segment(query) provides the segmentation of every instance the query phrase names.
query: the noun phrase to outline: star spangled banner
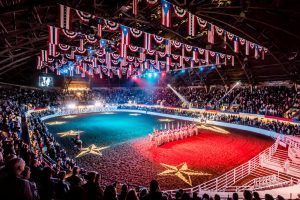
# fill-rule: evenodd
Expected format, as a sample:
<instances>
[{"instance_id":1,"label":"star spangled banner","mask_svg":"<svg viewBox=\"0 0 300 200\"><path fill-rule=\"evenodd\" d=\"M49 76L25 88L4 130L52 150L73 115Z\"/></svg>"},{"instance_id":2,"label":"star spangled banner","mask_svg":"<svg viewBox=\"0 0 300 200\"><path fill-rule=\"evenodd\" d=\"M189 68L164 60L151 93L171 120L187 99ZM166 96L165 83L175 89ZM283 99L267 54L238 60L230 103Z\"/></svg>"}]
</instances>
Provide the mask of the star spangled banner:
<instances>
[{"instance_id":1,"label":"star spangled banner","mask_svg":"<svg viewBox=\"0 0 300 200\"><path fill-rule=\"evenodd\" d=\"M130 37L129 28L127 26L121 25L121 44L129 45L130 43Z\"/></svg>"},{"instance_id":2,"label":"star spangled banner","mask_svg":"<svg viewBox=\"0 0 300 200\"><path fill-rule=\"evenodd\" d=\"M167 27L171 27L171 4L168 2L164 0L161 1L162 12L161 17L161 21L162 25L166 26Z\"/></svg>"}]
</instances>

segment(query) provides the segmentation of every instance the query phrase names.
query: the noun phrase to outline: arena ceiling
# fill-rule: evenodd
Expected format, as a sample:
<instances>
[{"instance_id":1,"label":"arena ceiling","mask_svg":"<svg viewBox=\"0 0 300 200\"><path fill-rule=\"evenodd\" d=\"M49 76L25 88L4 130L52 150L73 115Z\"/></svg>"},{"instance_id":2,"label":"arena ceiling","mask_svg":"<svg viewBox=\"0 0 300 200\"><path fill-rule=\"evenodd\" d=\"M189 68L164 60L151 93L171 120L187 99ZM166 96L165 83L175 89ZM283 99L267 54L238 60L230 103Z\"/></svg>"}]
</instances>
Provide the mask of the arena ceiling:
<instances>
[{"instance_id":1,"label":"arena ceiling","mask_svg":"<svg viewBox=\"0 0 300 200\"><path fill-rule=\"evenodd\" d=\"M278 80L290 80L298 83L300 79L300 50L300 0L294 0L178 0L169 0L174 4L186 9L200 17L219 26L231 32L268 48L270 53L266 56L265 60L248 58L241 52L235 56L238 64L234 67L224 66L210 72L201 74L194 70L178 79L176 83L183 84L199 83L206 84L220 83L225 84L239 80L248 83L256 83L261 81ZM1 32L0 41L0 82L14 82L20 84L30 84L37 72L36 67L36 57L42 49L47 49L47 25L57 25L59 12L58 5L59 3L104 17L129 26L170 38L189 44L218 51L224 51L222 41L211 46L207 46L207 35L200 33L195 37L189 37L186 33L186 28L183 22L179 20L172 21L173 29L168 29L160 24L157 6L151 7L141 3L139 9L137 18L132 15L132 0L6 0L0 0L0 22ZM234 54L232 48L226 48L228 53Z\"/></svg>"}]
</instances>

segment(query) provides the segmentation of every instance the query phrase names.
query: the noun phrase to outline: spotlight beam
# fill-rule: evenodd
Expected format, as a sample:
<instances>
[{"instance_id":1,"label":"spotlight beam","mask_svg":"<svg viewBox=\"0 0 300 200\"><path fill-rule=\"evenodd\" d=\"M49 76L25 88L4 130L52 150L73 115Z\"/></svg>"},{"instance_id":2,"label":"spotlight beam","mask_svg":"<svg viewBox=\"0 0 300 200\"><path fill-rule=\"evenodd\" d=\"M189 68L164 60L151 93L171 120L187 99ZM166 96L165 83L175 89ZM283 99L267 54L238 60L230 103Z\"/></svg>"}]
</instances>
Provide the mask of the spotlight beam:
<instances>
[{"instance_id":1,"label":"spotlight beam","mask_svg":"<svg viewBox=\"0 0 300 200\"><path fill-rule=\"evenodd\" d=\"M175 93L177 97L178 95L178 97L181 101L187 105L190 105L189 101L188 101L183 97L185 96L183 96L178 92L169 84L167 85L174 93L174 95Z\"/></svg>"},{"instance_id":2,"label":"spotlight beam","mask_svg":"<svg viewBox=\"0 0 300 200\"><path fill-rule=\"evenodd\" d=\"M221 101L229 94L233 91L233 89L240 85L242 83L239 81L237 81L233 87L226 93L222 96L224 97L221 97L218 101L218 103Z\"/></svg>"}]
</instances>

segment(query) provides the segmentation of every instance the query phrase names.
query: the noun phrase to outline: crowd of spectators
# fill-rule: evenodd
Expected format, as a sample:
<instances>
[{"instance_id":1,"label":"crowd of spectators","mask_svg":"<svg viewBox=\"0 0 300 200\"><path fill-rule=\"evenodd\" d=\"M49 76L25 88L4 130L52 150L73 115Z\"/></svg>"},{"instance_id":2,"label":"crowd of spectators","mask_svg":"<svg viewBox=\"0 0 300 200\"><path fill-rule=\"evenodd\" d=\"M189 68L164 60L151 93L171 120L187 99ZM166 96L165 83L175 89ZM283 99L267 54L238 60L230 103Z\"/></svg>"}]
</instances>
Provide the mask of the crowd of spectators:
<instances>
[{"instance_id":1,"label":"crowd of spectators","mask_svg":"<svg viewBox=\"0 0 300 200\"><path fill-rule=\"evenodd\" d=\"M60 200L67 199L75 199L131 200L150 200L171 199L171 195L160 192L158 181L152 180L149 189L130 187L125 184L121 187L116 183L100 185L101 175L93 171L88 172L80 168L73 159L68 157L65 151L56 141L40 118L44 115L54 114L50 111L45 111L38 113L33 113L25 118L25 112L33 108L42 108L56 106L69 99L76 96L77 100L86 101L104 100L108 103L126 103L133 100L138 103L151 104L161 102L165 105L176 107L180 106L178 98L168 89L143 90L139 89L124 89L102 90L77 93L70 92L64 96L62 91L46 91L34 89L10 88L0 88L0 199L38 199L45 200L56 199ZM178 109L150 108L155 111L186 116L199 117L205 120L213 120L241 124L263 128L286 134L300 135L300 126L271 121L263 121L258 119L242 118L237 115L231 115L208 113L199 113L183 111ZM222 105L237 99L236 95L243 97L243 101L248 101L244 92L239 90L225 98L218 101L225 94L226 90L213 89L212 93L207 92L203 89L194 89L187 88L178 90L186 94L185 97L192 102L200 106L214 105L218 102ZM206 193L200 198L196 192L191 197L180 189L176 194L175 199L186 200L190 199L205 200L212 199L219 200L220 196L209 197ZM287 93L282 90L277 96L261 97L271 99L268 103L280 103L279 99L285 99ZM23 136L28 132L30 138L29 144L23 140ZM292 98L285 103L289 106L297 102ZM245 199L252 199L252 194L246 192ZM200 102L197 96L200 90L200 95ZM273 199L270 195L265 199ZM139 109L146 109L143 107L135 107ZM237 199L235 194L232 199ZM298 96L292 94L293 98ZM275 108L282 108L281 105Z\"/></svg>"},{"instance_id":2,"label":"crowd of spectators","mask_svg":"<svg viewBox=\"0 0 300 200\"><path fill-rule=\"evenodd\" d=\"M65 93L61 98L67 101L73 101L75 100L82 104L87 102L91 103L97 101L102 101L107 103L122 104L130 102L134 102L138 104L157 105L176 107L191 107L201 109L220 110L224 111L250 113L257 114L268 115L291 118L293 117L291 112L286 114L287 111L291 108L300 109L300 93L291 88L282 86L274 86L270 87L237 87L233 89L222 87L213 87L209 88L197 87L184 87L174 88L190 103L187 105L181 101L179 97L169 88L118 88L112 89L104 88L91 91L79 92L72 91Z\"/></svg>"}]
</instances>

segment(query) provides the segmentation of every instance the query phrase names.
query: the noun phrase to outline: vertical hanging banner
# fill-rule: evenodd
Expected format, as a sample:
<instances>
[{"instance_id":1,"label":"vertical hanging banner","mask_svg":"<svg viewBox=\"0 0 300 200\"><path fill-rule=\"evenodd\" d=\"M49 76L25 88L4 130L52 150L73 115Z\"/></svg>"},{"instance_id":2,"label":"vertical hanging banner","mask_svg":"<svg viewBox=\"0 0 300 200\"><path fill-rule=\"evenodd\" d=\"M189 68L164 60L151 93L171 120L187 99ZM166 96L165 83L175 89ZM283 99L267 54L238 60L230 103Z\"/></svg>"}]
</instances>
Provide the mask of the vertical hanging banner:
<instances>
[{"instance_id":1,"label":"vertical hanging banner","mask_svg":"<svg viewBox=\"0 0 300 200\"><path fill-rule=\"evenodd\" d=\"M165 53L169 55L171 54L171 41L167 39L165 41Z\"/></svg>"},{"instance_id":2,"label":"vertical hanging banner","mask_svg":"<svg viewBox=\"0 0 300 200\"><path fill-rule=\"evenodd\" d=\"M59 31L60 29L56 27L52 26L48 26L48 41L50 44L54 44L59 45L59 38L60 34Z\"/></svg>"},{"instance_id":3,"label":"vertical hanging banner","mask_svg":"<svg viewBox=\"0 0 300 200\"><path fill-rule=\"evenodd\" d=\"M56 45L54 44L48 43L48 55L51 56L56 56Z\"/></svg>"},{"instance_id":4,"label":"vertical hanging banner","mask_svg":"<svg viewBox=\"0 0 300 200\"><path fill-rule=\"evenodd\" d=\"M239 38L236 36L235 35L234 42L234 51L235 53L239 53Z\"/></svg>"},{"instance_id":5,"label":"vertical hanging banner","mask_svg":"<svg viewBox=\"0 0 300 200\"><path fill-rule=\"evenodd\" d=\"M133 15L137 16L138 12L138 0L133 0L132 5L133 3L133 9L132 12L133 10Z\"/></svg>"},{"instance_id":6,"label":"vertical hanging banner","mask_svg":"<svg viewBox=\"0 0 300 200\"><path fill-rule=\"evenodd\" d=\"M205 50L205 58L206 64L209 64L209 50Z\"/></svg>"},{"instance_id":7,"label":"vertical hanging banner","mask_svg":"<svg viewBox=\"0 0 300 200\"><path fill-rule=\"evenodd\" d=\"M79 48L82 52L84 49L84 39L80 39L80 44Z\"/></svg>"},{"instance_id":8,"label":"vertical hanging banner","mask_svg":"<svg viewBox=\"0 0 300 200\"><path fill-rule=\"evenodd\" d=\"M164 0L161 1L162 12L161 21L162 25L163 25L169 28L170 26L171 28L171 4L168 2Z\"/></svg>"},{"instance_id":9,"label":"vertical hanging banner","mask_svg":"<svg viewBox=\"0 0 300 200\"><path fill-rule=\"evenodd\" d=\"M248 40L246 40L245 45L245 55L249 55L249 51L250 45Z\"/></svg>"},{"instance_id":10,"label":"vertical hanging banner","mask_svg":"<svg viewBox=\"0 0 300 200\"><path fill-rule=\"evenodd\" d=\"M70 7L62 5L60 5L60 28L61 28L65 29L70 30L71 26L70 15Z\"/></svg>"},{"instance_id":11,"label":"vertical hanging banner","mask_svg":"<svg viewBox=\"0 0 300 200\"><path fill-rule=\"evenodd\" d=\"M37 69L40 70L42 66L41 56L38 56L37 59Z\"/></svg>"},{"instance_id":12,"label":"vertical hanging banner","mask_svg":"<svg viewBox=\"0 0 300 200\"><path fill-rule=\"evenodd\" d=\"M48 54L47 50L41 50L41 58L42 62L47 62L48 60Z\"/></svg>"},{"instance_id":13,"label":"vertical hanging banner","mask_svg":"<svg viewBox=\"0 0 300 200\"><path fill-rule=\"evenodd\" d=\"M129 45L130 43L130 39L129 28L127 26L121 25L121 44L124 44Z\"/></svg>"},{"instance_id":14,"label":"vertical hanging banner","mask_svg":"<svg viewBox=\"0 0 300 200\"><path fill-rule=\"evenodd\" d=\"M223 39L224 45L224 49L228 48L227 47L227 33L228 32L224 31Z\"/></svg>"},{"instance_id":15,"label":"vertical hanging banner","mask_svg":"<svg viewBox=\"0 0 300 200\"><path fill-rule=\"evenodd\" d=\"M151 50L152 46L152 34L144 32L144 48L148 50Z\"/></svg>"},{"instance_id":16,"label":"vertical hanging banner","mask_svg":"<svg viewBox=\"0 0 300 200\"><path fill-rule=\"evenodd\" d=\"M214 37L215 29L213 24L209 23L208 24L208 33L207 31L208 38L208 42L212 44L214 44Z\"/></svg>"},{"instance_id":17,"label":"vertical hanging banner","mask_svg":"<svg viewBox=\"0 0 300 200\"><path fill-rule=\"evenodd\" d=\"M198 52L197 48L193 48L193 60L196 61L198 60Z\"/></svg>"},{"instance_id":18,"label":"vertical hanging banner","mask_svg":"<svg viewBox=\"0 0 300 200\"><path fill-rule=\"evenodd\" d=\"M191 36L195 36L196 28L196 16L190 13L188 13L189 17L188 18L188 34Z\"/></svg>"},{"instance_id":19,"label":"vertical hanging banner","mask_svg":"<svg viewBox=\"0 0 300 200\"><path fill-rule=\"evenodd\" d=\"M127 51L128 47L126 44L120 44L120 56L124 59L126 59L127 55Z\"/></svg>"},{"instance_id":20,"label":"vertical hanging banner","mask_svg":"<svg viewBox=\"0 0 300 200\"><path fill-rule=\"evenodd\" d=\"M97 28L97 35L100 39L102 36L102 24L100 23L98 23Z\"/></svg>"},{"instance_id":21,"label":"vertical hanging banner","mask_svg":"<svg viewBox=\"0 0 300 200\"><path fill-rule=\"evenodd\" d=\"M170 69L171 64L172 66L172 59L170 55L167 55L166 58L166 71L167 73Z\"/></svg>"}]
</instances>

